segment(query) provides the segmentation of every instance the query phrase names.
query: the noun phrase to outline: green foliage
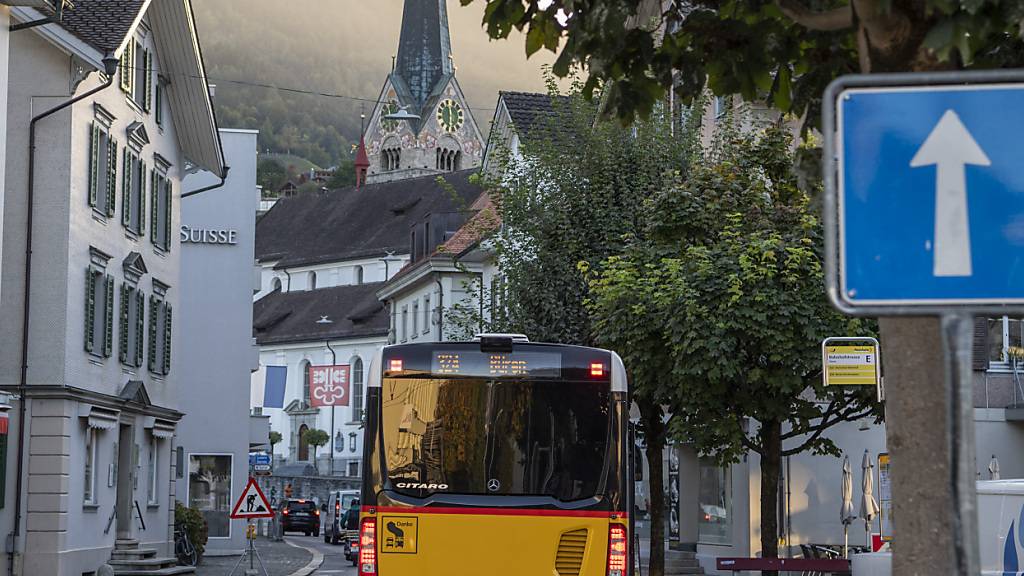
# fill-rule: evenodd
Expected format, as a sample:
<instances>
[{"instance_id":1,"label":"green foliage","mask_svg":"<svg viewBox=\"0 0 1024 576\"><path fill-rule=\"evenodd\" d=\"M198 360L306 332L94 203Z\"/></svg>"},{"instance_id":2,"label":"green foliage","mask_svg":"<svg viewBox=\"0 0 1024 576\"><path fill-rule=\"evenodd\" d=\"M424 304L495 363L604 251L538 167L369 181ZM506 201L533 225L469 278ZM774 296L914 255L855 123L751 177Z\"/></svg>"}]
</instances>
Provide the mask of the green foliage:
<instances>
[{"instance_id":1,"label":"green foliage","mask_svg":"<svg viewBox=\"0 0 1024 576\"><path fill-rule=\"evenodd\" d=\"M922 0L915 2L893 2L889 0L859 0L855 16L849 0L666 0L554 0L549 8L541 9L542 0L487 0L483 24L493 39L507 37L513 28L526 32L526 50L529 55L542 47L559 54L553 71L563 77L575 66L585 67L589 73L585 93L607 85L607 109L625 121L648 116L675 78L677 93L686 100L700 96L706 86L718 95L741 94L748 100L765 101L816 124L822 91L833 78L844 73L907 71L915 69L1012 67L1024 64L1024 44L1020 37L1024 6L1019 0ZM558 22L558 10L571 15L563 24ZM858 46L858 32L866 41ZM460 0L465 6L474 0Z\"/></svg>"},{"instance_id":2,"label":"green foliage","mask_svg":"<svg viewBox=\"0 0 1024 576\"><path fill-rule=\"evenodd\" d=\"M281 433L273 430L269 432L268 438L271 448L282 441L282 437Z\"/></svg>"},{"instance_id":3,"label":"green foliage","mask_svg":"<svg viewBox=\"0 0 1024 576\"><path fill-rule=\"evenodd\" d=\"M330 180L326 183L326 187L331 190L353 186L355 185L355 163L353 159L344 159L338 166Z\"/></svg>"},{"instance_id":4,"label":"green foliage","mask_svg":"<svg viewBox=\"0 0 1024 576\"><path fill-rule=\"evenodd\" d=\"M257 166L257 183L262 186L264 195L274 196L288 178L288 174L283 166L276 159L268 158L261 158Z\"/></svg>"},{"instance_id":5,"label":"green foliage","mask_svg":"<svg viewBox=\"0 0 1024 576\"><path fill-rule=\"evenodd\" d=\"M317 450L328 443L330 439L328 432L320 429L311 428L304 431L301 440L314 447L314 461L315 463Z\"/></svg>"},{"instance_id":6,"label":"green foliage","mask_svg":"<svg viewBox=\"0 0 1024 576\"><path fill-rule=\"evenodd\" d=\"M175 502L174 519L175 523L181 523L189 539L195 548L199 559L201 559L205 550L205 546L208 540L208 524L201 511L194 507L186 507L181 502L176 500Z\"/></svg>"}]
</instances>

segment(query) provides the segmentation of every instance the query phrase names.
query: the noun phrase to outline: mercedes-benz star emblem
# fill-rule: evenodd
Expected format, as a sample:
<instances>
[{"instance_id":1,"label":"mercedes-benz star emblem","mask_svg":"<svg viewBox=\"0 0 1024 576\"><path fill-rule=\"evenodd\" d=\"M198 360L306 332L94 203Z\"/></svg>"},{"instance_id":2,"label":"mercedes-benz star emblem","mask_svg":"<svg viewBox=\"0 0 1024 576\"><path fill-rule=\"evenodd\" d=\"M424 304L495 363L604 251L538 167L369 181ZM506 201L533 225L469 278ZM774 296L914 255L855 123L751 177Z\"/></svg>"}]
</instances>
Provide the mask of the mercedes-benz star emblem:
<instances>
[{"instance_id":1,"label":"mercedes-benz star emblem","mask_svg":"<svg viewBox=\"0 0 1024 576\"><path fill-rule=\"evenodd\" d=\"M492 492L495 492L499 490L501 485L499 480L495 479L490 479L487 484L487 489Z\"/></svg>"}]
</instances>

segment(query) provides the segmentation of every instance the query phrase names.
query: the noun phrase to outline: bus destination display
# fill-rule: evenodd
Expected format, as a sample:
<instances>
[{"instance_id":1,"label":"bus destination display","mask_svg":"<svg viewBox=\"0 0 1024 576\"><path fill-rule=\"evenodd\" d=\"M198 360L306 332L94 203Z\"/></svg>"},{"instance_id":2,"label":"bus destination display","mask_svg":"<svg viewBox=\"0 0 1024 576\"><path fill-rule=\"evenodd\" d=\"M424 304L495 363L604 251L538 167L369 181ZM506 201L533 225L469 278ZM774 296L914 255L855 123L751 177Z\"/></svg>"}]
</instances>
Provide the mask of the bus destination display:
<instances>
[{"instance_id":1,"label":"bus destination display","mask_svg":"<svg viewBox=\"0 0 1024 576\"><path fill-rule=\"evenodd\" d=\"M531 376L538 377L559 377L561 373L561 358L560 354L531 352L517 353L492 353L438 350L433 354L431 373L438 375L455 375L497 377Z\"/></svg>"}]
</instances>

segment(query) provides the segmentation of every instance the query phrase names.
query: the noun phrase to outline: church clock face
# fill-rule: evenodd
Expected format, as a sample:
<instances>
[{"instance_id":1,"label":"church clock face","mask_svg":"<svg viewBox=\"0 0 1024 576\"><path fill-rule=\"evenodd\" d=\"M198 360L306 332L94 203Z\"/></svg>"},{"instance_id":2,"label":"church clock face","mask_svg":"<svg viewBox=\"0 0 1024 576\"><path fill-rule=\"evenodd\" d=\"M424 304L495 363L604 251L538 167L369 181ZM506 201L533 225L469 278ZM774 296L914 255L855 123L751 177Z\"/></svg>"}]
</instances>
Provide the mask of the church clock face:
<instances>
[{"instance_id":1,"label":"church clock face","mask_svg":"<svg viewBox=\"0 0 1024 576\"><path fill-rule=\"evenodd\" d=\"M387 115L393 114L398 112L400 108L396 101L392 100L384 104L381 109L380 116L380 125L383 132L387 133L396 132L400 121L383 118Z\"/></svg>"},{"instance_id":2,"label":"church clock face","mask_svg":"<svg viewBox=\"0 0 1024 576\"><path fill-rule=\"evenodd\" d=\"M459 103L451 99L447 99L441 102L437 110L437 117L439 125L447 132L454 132L461 128L464 122L464 113L462 108Z\"/></svg>"}]
</instances>

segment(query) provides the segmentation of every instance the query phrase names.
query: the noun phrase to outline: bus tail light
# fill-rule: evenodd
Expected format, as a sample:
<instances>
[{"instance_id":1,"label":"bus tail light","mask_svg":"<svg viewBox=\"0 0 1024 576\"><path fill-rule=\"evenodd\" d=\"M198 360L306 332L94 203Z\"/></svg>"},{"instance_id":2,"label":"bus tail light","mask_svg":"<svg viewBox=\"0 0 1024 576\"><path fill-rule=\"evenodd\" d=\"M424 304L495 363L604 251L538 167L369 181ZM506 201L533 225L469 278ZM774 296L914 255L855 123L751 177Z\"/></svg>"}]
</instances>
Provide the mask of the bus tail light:
<instances>
[{"instance_id":1,"label":"bus tail light","mask_svg":"<svg viewBox=\"0 0 1024 576\"><path fill-rule=\"evenodd\" d=\"M604 373L604 364L599 362L595 362L590 364L590 375L593 377L602 377Z\"/></svg>"},{"instance_id":2,"label":"bus tail light","mask_svg":"<svg viewBox=\"0 0 1024 576\"><path fill-rule=\"evenodd\" d=\"M620 524L610 524L609 529L607 567L607 576L626 576L628 564L628 542L626 528Z\"/></svg>"},{"instance_id":3,"label":"bus tail light","mask_svg":"<svg viewBox=\"0 0 1024 576\"><path fill-rule=\"evenodd\" d=\"M367 517L362 520L360 531L359 554L359 576L376 575L376 537L375 533L376 521L376 517Z\"/></svg>"},{"instance_id":4,"label":"bus tail light","mask_svg":"<svg viewBox=\"0 0 1024 576\"><path fill-rule=\"evenodd\" d=\"M390 361L389 368L391 372L403 372L403 359L391 359Z\"/></svg>"}]
</instances>

